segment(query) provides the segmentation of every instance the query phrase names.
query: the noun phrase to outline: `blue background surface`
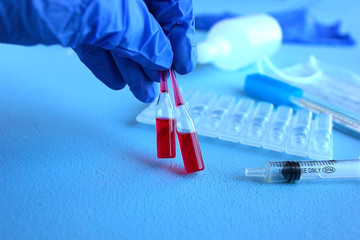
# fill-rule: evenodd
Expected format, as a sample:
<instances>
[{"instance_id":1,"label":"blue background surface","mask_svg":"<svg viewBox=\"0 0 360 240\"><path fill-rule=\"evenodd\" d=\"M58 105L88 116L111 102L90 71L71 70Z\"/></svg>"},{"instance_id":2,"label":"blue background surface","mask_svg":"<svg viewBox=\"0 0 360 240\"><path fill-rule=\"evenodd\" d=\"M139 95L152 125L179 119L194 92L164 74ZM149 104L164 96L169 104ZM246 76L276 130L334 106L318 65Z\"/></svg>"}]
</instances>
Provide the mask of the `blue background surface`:
<instances>
[{"instance_id":1,"label":"blue background surface","mask_svg":"<svg viewBox=\"0 0 360 240\"><path fill-rule=\"evenodd\" d=\"M287 184L268 184L245 178L243 170L247 167L261 167L265 161L299 160L293 156L203 137L199 138L205 163L205 171L185 176L180 153L174 160L156 160L155 127L137 123L134 118L146 105L137 101L128 90L114 91L108 89L85 68L70 49L43 46L27 47L0 45L0 239L220 239L316 239L360 239L360 185L358 181ZM360 30L358 26L358 15L360 8L356 1L308 1L225 1L194 0L195 13L231 10L241 13L252 13L268 10L283 10L298 6L309 6L320 20L329 22L342 17L344 30L350 30L356 40L360 42ZM272 58L276 64L287 64L305 60L310 53L329 63L346 67L360 73L360 47L340 48L286 45ZM241 91L238 83L251 69L227 73L208 65L197 67L193 73L178 78L182 87L193 87L238 95ZM360 156L360 141L334 130L334 159L352 159Z\"/></svg>"}]
</instances>

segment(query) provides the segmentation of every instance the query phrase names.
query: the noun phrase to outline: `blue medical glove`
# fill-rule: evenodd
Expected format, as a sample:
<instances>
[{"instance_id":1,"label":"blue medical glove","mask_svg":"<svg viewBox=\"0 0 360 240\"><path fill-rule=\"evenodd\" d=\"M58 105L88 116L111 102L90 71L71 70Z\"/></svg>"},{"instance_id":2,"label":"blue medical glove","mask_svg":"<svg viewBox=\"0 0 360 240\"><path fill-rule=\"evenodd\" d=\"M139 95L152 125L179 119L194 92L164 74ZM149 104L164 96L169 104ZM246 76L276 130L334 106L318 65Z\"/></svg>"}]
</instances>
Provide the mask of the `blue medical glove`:
<instances>
[{"instance_id":1,"label":"blue medical glove","mask_svg":"<svg viewBox=\"0 0 360 240\"><path fill-rule=\"evenodd\" d=\"M196 53L194 37L194 21L191 0L166 0L160 1L124 0L3 0L0 3L0 42L24 45L33 45L41 43L46 45L59 44L66 47L71 46L76 52L81 60L94 74L99 79L112 89L121 89L128 85L133 93L140 101L147 102L151 101L157 96L157 89L153 81L159 81L158 71L167 69L173 66L178 73L185 74L193 70L196 60Z\"/></svg>"},{"instance_id":2,"label":"blue medical glove","mask_svg":"<svg viewBox=\"0 0 360 240\"><path fill-rule=\"evenodd\" d=\"M268 13L277 20L281 27L282 31L282 39L283 43L292 43L301 44L318 45L341 46L351 46L357 44L350 34L341 33L340 29L341 22L340 20L333 24L324 24L317 21L316 19L307 8L301 8L299 9L294 9L276 13ZM241 14L227 12L220 14L204 14L196 17L197 29L202 30L210 30L210 28L218 22L222 20L241 16Z\"/></svg>"}]
</instances>

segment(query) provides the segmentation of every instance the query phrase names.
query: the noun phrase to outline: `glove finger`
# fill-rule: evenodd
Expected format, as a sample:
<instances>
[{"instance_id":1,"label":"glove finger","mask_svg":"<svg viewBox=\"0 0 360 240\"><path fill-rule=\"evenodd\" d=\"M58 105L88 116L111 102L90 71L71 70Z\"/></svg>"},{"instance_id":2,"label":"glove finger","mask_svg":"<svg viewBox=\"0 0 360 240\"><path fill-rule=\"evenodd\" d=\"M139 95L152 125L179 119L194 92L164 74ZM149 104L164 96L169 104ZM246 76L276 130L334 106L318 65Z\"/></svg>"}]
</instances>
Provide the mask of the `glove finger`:
<instances>
[{"instance_id":1,"label":"glove finger","mask_svg":"<svg viewBox=\"0 0 360 240\"><path fill-rule=\"evenodd\" d=\"M118 90L123 88L127 85L121 74L114 59L109 51L97 47L87 46L84 45L74 49L77 54L82 62L90 69L95 76L111 89Z\"/></svg>"},{"instance_id":2,"label":"glove finger","mask_svg":"<svg viewBox=\"0 0 360 240\"><path fill-rule=\"evenodd\" d=\"M142 69L143 69L145 75L152 81L156 82L160 82L160 71L148 69L143 67Z\"/></svg>"},{"instance_id":3,"label":"glove finger","mask_svg":"<svg viewBox=\"0 0 360 240\"><path fill-rule=\"evenodd\" d=\"M192 4L192 0L144 0L150 11L155 17L162 27L164 32L169 38L171 42L174 55L173 68L174 66L175 71L181 74L185 74L191 72L195 67L197 59L197 54L195 36L195 23Z\"/></svg>"},{"instance_id":4,"label":"glove finger","mask_svg":"<svg viewBox=\"0 0 360 240\"><path fill-rule=\"evenodd\" d=\"M150 69L157 70L164 70L170 68L172 64L173 56L170 41L163 31L160 25L149 11L145 3L141 0L110 0L104 1L100 0L82 1L57 0L29 1L13 1L0 1L0 42L13 43L27 45L42 43L47 45L54 44L76 48L82 45L88 45L114 51L133 60Z\"/></svg>"},{"instance_id":5,"label":"glove finger","mask_svg":"<svg viewBox=\"0 0 360 240\"><path fill-rule=\"evenodd\" d=\"M0 27L1 31L0 38L0 42L24 45L34 45L40 43L47 45L56 44L60 44L63 46L71 46L76 36L79 32L77 30L80 16L83 10L87 6L81 1L18 1L4 0L0 2Z\"/></svg>"},{"instance_id":6,"label":"glove finger","mask_svg":"<svg viewBox=\"0 0 360 240\"><path fill-rule=\"evenodd\" d=\"M117 54L113 54L114 59L122 75L134 96L139 100L146 103L153 101L156 97L158 93L158 88L155 84L144 72L143 68L138 63L131 60L131 59L119 57Z\"/></svg>"},{"instance_id":7,"label":"glove finger","mask_svg":"<svg viewBox=\"0 0 360 240\"><path fill-rule=\"evenodd\" d=\"M154 17L149 11L145 3L141 0L116 0L111 1L102 1L96 4L89 4L88 8L82 18L83 25L81 32L91 31L83 36L81 41L85 41L89 45L95 45L107 49L121 57L129 58L146 68L154 70L165 70L171 67L173 59L173 54L170 41L163 31L161 27ZM96 29L92 30L91 26L95 26Z\"/></svg>"}]
</instances>

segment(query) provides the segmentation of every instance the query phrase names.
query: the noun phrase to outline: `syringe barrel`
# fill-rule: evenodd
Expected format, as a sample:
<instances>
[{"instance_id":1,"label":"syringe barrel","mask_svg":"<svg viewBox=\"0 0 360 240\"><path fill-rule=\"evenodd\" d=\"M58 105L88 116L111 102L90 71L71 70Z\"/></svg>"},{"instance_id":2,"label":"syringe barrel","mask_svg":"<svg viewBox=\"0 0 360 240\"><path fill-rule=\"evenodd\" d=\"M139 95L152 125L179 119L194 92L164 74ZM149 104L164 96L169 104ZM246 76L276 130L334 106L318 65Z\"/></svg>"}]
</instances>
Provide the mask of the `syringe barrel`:
<instances>
[{"instance_id":1,"label":"syringe barrel","mask_svg":"<svg viewBox=\"0 0 360 240\"><path fill-rule=\"evenodd\" d=\"M343 180L360 179L360 159L355 159L353 160L337 160L315 161L293 161L271 162L266 162L264 168L264 180L267 182L294 182L299 181L326 180Z\"/></svg>"}]
</instances>

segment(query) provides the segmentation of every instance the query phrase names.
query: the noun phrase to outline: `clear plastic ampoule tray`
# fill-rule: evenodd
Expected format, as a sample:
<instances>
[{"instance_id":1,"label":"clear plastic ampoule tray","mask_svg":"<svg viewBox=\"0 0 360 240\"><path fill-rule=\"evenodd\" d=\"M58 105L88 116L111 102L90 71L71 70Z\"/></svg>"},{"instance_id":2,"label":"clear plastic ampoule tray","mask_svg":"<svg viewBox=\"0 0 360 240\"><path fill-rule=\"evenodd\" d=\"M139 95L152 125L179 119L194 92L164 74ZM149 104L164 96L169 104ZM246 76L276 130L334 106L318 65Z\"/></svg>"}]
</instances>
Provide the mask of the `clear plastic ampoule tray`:
<instances>
[{"instance_id":1,"label":"clear plastic ampoule tray","mask_svg":"<svg viewBox=\"0 0 360 240\"><path fill-rule=\"evenodd\" d=\"M262 147L266 149L319 160L326 159L332 159L333 155L332 120L331 115L322 113L314 115L309 109L298 109L295 113L291 107L281 105L276 108L270 103L266 102L258 102L246 97L238 98L228 95L218 96L214 93L209 92L201 93L193 89L188 89L183 92L183 98L193 121L198 134L201 135L227 141L258 147ZM138 122L155 125L155 121L156 99L135 118Z\"/></svg>"}]
</instances>

